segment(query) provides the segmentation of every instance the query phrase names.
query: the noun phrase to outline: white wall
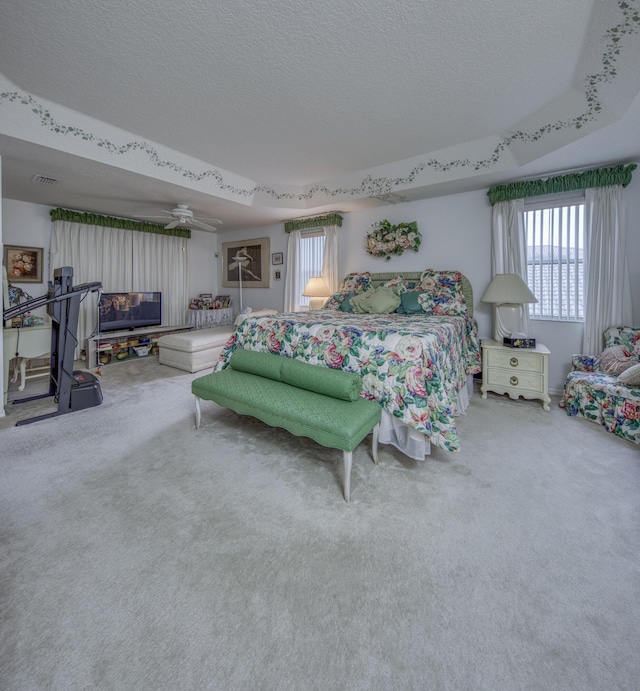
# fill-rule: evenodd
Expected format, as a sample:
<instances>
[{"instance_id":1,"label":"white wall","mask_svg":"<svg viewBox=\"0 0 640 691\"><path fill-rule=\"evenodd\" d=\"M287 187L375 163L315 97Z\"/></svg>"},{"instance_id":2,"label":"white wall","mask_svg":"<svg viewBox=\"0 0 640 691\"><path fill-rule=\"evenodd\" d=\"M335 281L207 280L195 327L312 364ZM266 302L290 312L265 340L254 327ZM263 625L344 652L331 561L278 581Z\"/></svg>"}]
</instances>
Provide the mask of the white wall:
<instances>
[{"instance_id":1,"label":"white wall","mask_svg":"<svg viewBox=\"0 0 640 691\"><path fill-rule=\"evenodd\" d=\"M231 242L269 238L269 261L270 287L267 289L247 287L243 282L243 307L250 307L254 310L268 308L282 310L284 305L284 286L287 266L286 265L288 235L284 232L284 223L280 223L258 228L230 233L218 233L218 255L215 259L215 270L217 278L217 293L222 294L227 294L232 296L235 312L239 309L239 288L222 287L222 243ZM284 264L275 266L271 264L271 254L281 252L284 258ZM281 277L278 281L274 279L274 272L279 270Z\"/></svg>"},{"instance_id":2,"label":"white wall","mask_svg":"<svg viewBox=\"0 0 640 691\"><path fill-rule=\"evenodd\" d=\"M479 301L490 280L491 222L491 209L485 190L345 213L340 236L339 266L341 276L351 271L418 271L428 267L439 269L458 269L468 277L474 289L474 307L481 337L491 337L491 307ZM270 289L244 289L243 303L255 309L270 307L282 310L284 303L284 285L286 273L287 237L282 222L268 226L231 233L210 233L194 230L189 244L190 260L190 290L192 297L202 293L232 294L235 306L239 305L239 290L221 287L222 263L222 242L270 237L270 253L282 252L286 263L275 267L270 263ZM49 207L4 199L2 205L2 230L4 244L24 244L45 248L46 281L42 285L26 284L21 286L34 296L44 293L51 268L48 259L51 230ZM559 393L570 367L571 355L582 351L582 325L534 320L531 334L550 349L550 391ZM419 253L409 251L388 261L368 255L365 249L365 237L375 223L385 218L391 222L416 221L423 238ZM629 267L634 300L634 325L640 325L640 176L636 175L627 189L627 230ZM281 270L281 281L274 280L274 270Z\"/></svg>"},{"instance_id":3,"label":"white wall","mask_svg":"<svg viewBox=\"0 0 640 691\"><path fill-rule=\"evenodd\" d=\"M491 337L492 327L491 306L479 301L491 278L491 210L486 191L472 192L392 205L343 214L344 220L340 235L339 263L341 276L352 271L396 272L418 271L429 267L439 269L458 269L468 277L474 290L474 311L481 337ZM582 352L583 324L532 320L531 335L551 350L549 365L549 386L551 393L561 393L566 375L571 369L571 354ZM365 237L375 223L385 218L393 223L416 221L423 238L419 252L406 251L388 261L368 255L365 249ZM640 180L637 174L627 189L627 231L629 266L634 303L634 325L640 325ZM220 236L220 242L269 236L271 240L271 252L282 251L286 259L286 236L282 223L277 225ZM281 309L284 303L284 280L278 285L272 280L270 290L254 290L255 296L245 291L244 304L255 308L274 307ZM282 266L283 280L287 268ZM218 275L222 272L219 264Z\"/></svg>"}]
</instances>

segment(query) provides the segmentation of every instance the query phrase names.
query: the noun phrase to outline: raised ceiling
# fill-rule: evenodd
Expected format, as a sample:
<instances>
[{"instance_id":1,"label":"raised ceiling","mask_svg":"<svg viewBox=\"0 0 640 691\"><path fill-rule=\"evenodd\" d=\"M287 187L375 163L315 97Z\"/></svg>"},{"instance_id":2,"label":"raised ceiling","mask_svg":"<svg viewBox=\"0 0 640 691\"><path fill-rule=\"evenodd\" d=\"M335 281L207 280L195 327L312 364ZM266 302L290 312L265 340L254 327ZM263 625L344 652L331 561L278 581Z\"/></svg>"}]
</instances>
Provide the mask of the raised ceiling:
<instances>
[{"instance_id":1,"label":"raised ceiling","mask_svg":"<svg viewBox=\"0 0 640 691\"><path fill-rule=\"evenodd\" d=\"M636 160L640 154L640 9L635 1L540 0L536 3L465 0L325 0L320 4L301 0L265 1L141 0L137 2L81 0L50 3L33 0L4 0L0 36L0 153L3 158L3 197L120 216L151 215L178 202L188 203L198 215L222 218L226 230L251 227L331 208L347 210L485 187L489 184L547 172ZM59 180L55 185L38 185L30 181L36 173Z\"/></svg>"}]
</instances>

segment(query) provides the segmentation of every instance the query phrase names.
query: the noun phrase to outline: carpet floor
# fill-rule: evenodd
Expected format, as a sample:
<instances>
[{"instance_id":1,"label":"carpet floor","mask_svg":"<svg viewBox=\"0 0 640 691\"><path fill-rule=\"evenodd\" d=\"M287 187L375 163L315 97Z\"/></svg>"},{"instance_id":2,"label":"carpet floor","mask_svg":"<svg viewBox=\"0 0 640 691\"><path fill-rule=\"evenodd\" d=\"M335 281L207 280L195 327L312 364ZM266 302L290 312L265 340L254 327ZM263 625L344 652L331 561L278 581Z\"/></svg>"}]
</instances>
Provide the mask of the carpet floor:
<instances>
[{"instance_id":1,"label":"carpet floor","mask_svg":"<svg viewBox=\"0 0 640 691\"><path fill-rule=\"evenodd\" d=\"M554 400L549 413L538 402L475 394L466 415L457 420L463 449L455 455L436 449L427 461L412 461L390 446L381 447L379 466L371 463L369 438L354 453L351 504L342 499L342 454L204 402L202 428L195 430L190 381L198 376L160 365L154 356L102 368L103 405L16 428L15 421L45 411L47 401L10 405L0 425L0 687L3 691L87 689L114 690L461 690L639 690L640 680L640 449L582 419L567 417Z\"/></svg>"}]
</instances>

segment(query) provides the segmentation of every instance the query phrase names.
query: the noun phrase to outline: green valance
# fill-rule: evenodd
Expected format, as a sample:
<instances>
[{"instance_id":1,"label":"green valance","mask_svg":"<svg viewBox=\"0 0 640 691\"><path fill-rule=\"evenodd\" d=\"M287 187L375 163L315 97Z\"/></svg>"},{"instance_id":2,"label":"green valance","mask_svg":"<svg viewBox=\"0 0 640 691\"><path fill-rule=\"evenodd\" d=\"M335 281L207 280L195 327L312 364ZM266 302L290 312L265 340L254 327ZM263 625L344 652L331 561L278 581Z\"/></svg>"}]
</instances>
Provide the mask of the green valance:
<instances>
[{"instance_id":1,"label":"green valance","mask_svg":"<svg viewBox=\"0 0 640 691\"><path fill-rule=\"evenodd\" d=\"M76 212L60 208L50 210L50 214L52 221L66 221L90 225L95 225L171 236L188 238L192 237L190 229L180 228L166 229L163 225L136 221L87 213Z\"/></svg>"},{"instance_id":2,"label":"green valance","mask_svg":"<svg viewBox=\"0 0 640 691\"><path fill-rule=\"evenodd\" d=\"M549 178L509 183L492 187L488 192L491 206L498 202L559 193L605 186L618 185L627 186L632 178L632 172L637 168L636 164L622 165L612 166L614 167L588 170L580 173L574 173L556 176Z\"/></svg>"},{"instance_id":3,"label":"green valance","mask_svg":"<svg viewBox=\"0 0 640 691\"><path fill-rule=\"evenodd\" d=\"M336 213L293 220L285 222L284 226L285 232L289 233L296 230L319 227L330 225L336 225L341 228L343 217Z\"/></svg>"}]
</instances>

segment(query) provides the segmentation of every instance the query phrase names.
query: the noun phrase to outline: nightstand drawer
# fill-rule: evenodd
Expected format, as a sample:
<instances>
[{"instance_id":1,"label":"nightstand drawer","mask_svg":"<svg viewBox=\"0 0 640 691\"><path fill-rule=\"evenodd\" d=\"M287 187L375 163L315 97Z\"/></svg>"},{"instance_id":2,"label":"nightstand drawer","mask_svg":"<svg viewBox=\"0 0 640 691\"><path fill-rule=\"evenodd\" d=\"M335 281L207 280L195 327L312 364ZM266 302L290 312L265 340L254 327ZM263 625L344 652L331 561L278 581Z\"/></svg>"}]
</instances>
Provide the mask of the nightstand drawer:
<instances>
[{"instance_id":1,"label":"nightstand drawer","mask_svg":"<svg viewBox=\"0 0 640 691\"><path fill-rule=\"evenodd\" d=\"M528 372L544 373L544 357L540 354L517 349L501 350L492 350L490 349L485 352L485 356L488 357L488 363L489 367L497 367L515 370L525 370Z\"/></svg>"},{"instance_id":2,"label":"nightstand drawer","mask_svg":"<svg viewBox=\"0 0 640 691\"><path fill-rule=\"evenodd\" d=\"M532 392L545 393L544 380L543 374L537 374L529 371L498 369L491 368L486 372L487 380L487 386L503 387L516 391L520 389Z\"/></svg>"}]
</instances>

